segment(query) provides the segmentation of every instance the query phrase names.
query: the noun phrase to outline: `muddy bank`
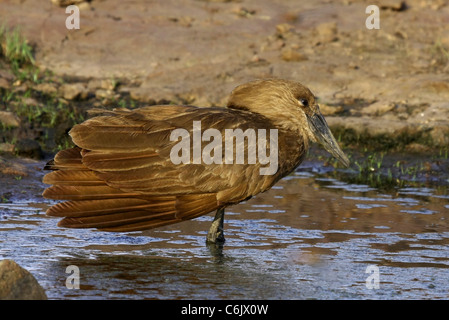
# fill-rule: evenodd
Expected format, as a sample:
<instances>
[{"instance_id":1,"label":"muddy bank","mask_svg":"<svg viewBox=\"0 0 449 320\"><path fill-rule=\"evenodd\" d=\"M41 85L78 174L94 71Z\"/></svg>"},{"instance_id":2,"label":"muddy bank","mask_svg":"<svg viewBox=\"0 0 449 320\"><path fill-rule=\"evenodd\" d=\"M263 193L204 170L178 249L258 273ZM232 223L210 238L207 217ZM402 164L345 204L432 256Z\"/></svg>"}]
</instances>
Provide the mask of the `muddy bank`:
<instances>
[{"instance_id":1,"label":"muddy bank","mask_svg":"<svg viewBox=\"0 0 449 320\"><path fill-rule=\"evenodd\" d=\"M67 30L65 9L48 0L30 1L5 0L0 7L0 20L10 28L18 26L32 47L37 71L19 78L4 61L0 65L1 112L10 112L6 125L2 116L2 151L10 152L19 139L37 140L45 151L54 151L69 144L65 137L70 127L86 117L85 111L92 107L135 107L140 105L160 103L180 103L204 106L225 104L229 92L239 84L255 78L278 77L298 80L309 86L318 97L331 127L345 144L372 147L378 150L402 150L421 153L446 151L449 144L449 87L448 83L449 13L448 1L387 1L380 6L380 30L368 30L364 24L368 16L365 11L368 1L327 1L323 2L271 1L135 1L131 4L116 0L84 2L80 4L80 30Z\"/></svg>"}]
</instances>

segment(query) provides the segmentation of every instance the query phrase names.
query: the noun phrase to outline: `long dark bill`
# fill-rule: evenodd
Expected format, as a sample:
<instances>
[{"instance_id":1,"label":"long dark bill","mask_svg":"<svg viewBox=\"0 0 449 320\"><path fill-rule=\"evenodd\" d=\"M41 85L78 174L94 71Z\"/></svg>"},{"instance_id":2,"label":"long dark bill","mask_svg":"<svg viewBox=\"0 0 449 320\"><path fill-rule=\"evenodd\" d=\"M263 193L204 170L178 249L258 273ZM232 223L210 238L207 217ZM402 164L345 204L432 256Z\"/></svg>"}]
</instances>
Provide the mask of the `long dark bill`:
<instances>
[{"instance_id":1,"label":"long dark bill","mask_svg":"<svg viewBox=\"0 0 449 320\"><path fill-rule=\"evenodd\" d=\"M330 130L327 123L321 113L318 111L312 116L307 116L309 126L312 130L318 142L322 144L324 148L343 164L344 166L348 167L350 163L348 158L340 148L338 144Z\"/></svg>"}]
</instances>

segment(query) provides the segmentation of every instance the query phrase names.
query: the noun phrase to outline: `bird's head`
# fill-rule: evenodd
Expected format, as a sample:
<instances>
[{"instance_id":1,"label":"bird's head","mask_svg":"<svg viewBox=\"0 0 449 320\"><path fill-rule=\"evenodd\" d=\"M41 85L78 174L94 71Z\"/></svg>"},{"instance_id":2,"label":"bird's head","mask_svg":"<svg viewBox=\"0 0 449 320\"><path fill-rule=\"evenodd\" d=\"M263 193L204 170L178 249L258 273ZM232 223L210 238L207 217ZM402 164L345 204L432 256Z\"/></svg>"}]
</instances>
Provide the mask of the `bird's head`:
<instances>
[{"instance_id":1,"label":"bird's head","mask_svg":"<svg viewBox=\"0 0 449 320\"><path fill-rule=\"evenodd\" d=\"M297 131L302 136L306 143L309 141L318 142L344 165L349 167L349 160L343 152L336 141L319 109L316 97L308 88L297 82L278 79L266 79L253 81L239 86L234 89L229 99L227 107L251 112L260 114L272 121L276 126L283 129Z\"/></svg>"}]
</instances>

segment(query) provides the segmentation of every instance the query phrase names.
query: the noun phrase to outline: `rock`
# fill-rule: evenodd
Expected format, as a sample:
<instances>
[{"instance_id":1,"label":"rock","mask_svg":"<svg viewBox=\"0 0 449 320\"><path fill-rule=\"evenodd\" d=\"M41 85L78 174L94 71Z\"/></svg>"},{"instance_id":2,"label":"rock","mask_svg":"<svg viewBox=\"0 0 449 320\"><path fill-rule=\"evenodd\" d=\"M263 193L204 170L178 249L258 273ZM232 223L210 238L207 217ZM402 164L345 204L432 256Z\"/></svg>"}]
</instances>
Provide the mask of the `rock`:
<instances>
[{"instance_id":1,"label":"rock","mask_svg":"<svg viewBox=\"0 0 449 320\"><path fill-rule=\"evenodd\" d=\"M82 83L73 83L71 84L65 84L60 87L60 91L64 98L64 99L71 100L80 99L84 99L87 97L88 93L84 84Z\"/></svg>"},{"instance_id":2,"label":"rock","mask_svg":"<svg viewBox=\"0 0 449 320\"><path fill-rule=\"evenodd\" d=\"M364 115L377 116L379 116L387 112L392 110L395 106L395 104L384 101L378 101L368 106L363 108L360 112Z\"/></svg>"},{"instance_id":3,"label":"rock","mask_svg":"<svg viewBox=\"0 0 449 320\"><path fill-rule=\"evenodd\" d=\"M114 98L114 91L102 89L97 89L95 92L95 94L96 98L103 99L110 99Z\"/></svg>"},{"instance_id":4,"label":"rock","mask_svg":"<svg viewBox=\"0 0 449 320\"><path fill-rule=\"evenodd\" d=\"M90 91L94 91L97 89L112 90L110 91L115 90L115 89L117 85L118 84L116 80L112 79L93 79L88 82L87 87Z\"/></svg>"},{"instance_id":5,"label":"rock","mask_svg":"<svg viewBox=\"0 0 449 320\"><path fill-rule=\"evenodd\" d=\"M39 102L34 98L30 97L27 97L23 99L22 100L23 105L30 106L42 107L43 105L43 104Z\"/></svg>"},{"instance_id":6,"label":"rock","mask_svg":"<svg viewBox=\"0 0 449 320\"><path fill-rule=\"evenodd\" d=\"M111 91L115 90L116 87L118 83L116 80L112 79L102 79L100 83L100 88L105 90L109 90Z\"/></svg>"},{"instance_id":7,"label":"rock","mask_svg":"<svg viewBox=\"0 0 449 320\"><path fill-rule=\"evenodd\" d=\"M6 111L0 111L0 124L4 127L19 127L20 123L20 118L12 112Z\"/></svg>"},{"instance_id":8,"label":"rock","mask_svg":"<svg viewBox=\"0 0 449 320\"><path fill-rule=\"evenodd\" d=\"M293 29L294 31L294 26L290 24L286 23L284 23L276 25L276 29L277 33L281 35L291 32Z\"/></svg>"},{"instance_id":9,"label":"rock","mask_svg":"<svg viewBox=\"0 0 449 320\"><path fill-rule=\"evenodd\" d=\"M10 88L10 84L6 79L2 78L0 78L0 88L4 89L8 89Z\"/></svg>"},{"instance_id":10,"label":"rock","mask_svg":"<svg viewBox=\"0 0 449 320\"><path fill-rule=\"evenodd\" d=\"M308 58L304 55L299 52L294 50L290 48L283 50L281 55L282 59L283 60L289 62L296 62L308 60Z\"/></svg>"},{"instance_id":11,"label":"rock","mask_svg":"<svg viewBox=\"0 0 449 320\"><path fill-rule=\"evenodd\" d=\"M11 153L14 151L14 145L9 143L0 143L0 152L4 152Z\"/></svg>"},{"instance_id":12,"label":"rock","mask_svg":"<svg viewBox=\"0 0 449 320\"><path fill-rule=\"evenodd\" d=\"M405 1L399 0L383 0L380 6L381 9L386 10L398 11L402 11L407 9L407 5L406 5Z\"/></svg>"},{"instance_id":13,"label":"rock","mask_svg":"<svg viewBox=\"0 0 449 320\"><path fill-rule=\"evenodd\" d=\"M337 27L336 22L328 22L320 24L315 28L315 30L318 40L318 42L331 42L337 40Z\"/></svg>"},{"instance_id":14,"label":"rock","mask_svg":"<svg viewBox=\"0 0 449 320\"><path fill-rule=\"evenodd\" d=\"M33 276L33 275L12 260L2 260L0 263L0 300L45 300L48 299L44 290Z\"/></svg>"},{"instance_id":15,"label":"rock","mask_svg":"<svg viewBox=\"0 0 449 320\"><path fill-rule=\"evenodd\" d=\"M83 2L85 2L85 0L51 0L52 3L61 7L64 7L75 4L75 5L79 4Z\"/></svg>"},{"instance_id":16,"label":"rock","mask_svg":"<svg viewBox=\"0 0 449 320\"><path fill-rule=\"evenodd\" d=\"M19 139L15 145L15 152L20 156L36 159L40 159L43 157L43 153L41 148L38 142L34 140L30 139Z\"/></svg>"},{"instance_id":17,"label":"rock","mask_svg":"<svg viewBox=\"0 0 449 320\"><path fill-rule=\"evenodd\" d=\"M91 5L90 2L82 2L78 4L76 4L78 7L80 11L86 11L91 9Z\"/></svg>"},{"instance_id":18,"label":"rock","mask_svg":"<svg viewBox=\"0 0 449 320\"><path fill-rule=\"evenodd\" d=\"M319 105L321 113L326 116L331 115L333 115L343 111L343 107L339 106L329 106L325 104L321 104L321 102Z\"/></svg>"},{"instance_id":19,"label":"rock","mask_svg":"<svg viewBox=\"0 0 449 320\"><path fill-rule=\"evenodd\" d=\"M34 89L48 95L52 95L58 92L57 87L54 83L41 83L34 86Z\"/></svg>"},{"instance_id":20,"label":"rock","mask_svg":"<svg viewBox=\"0 0 449 320\"><path fill-rule=\"evenodd\" d=\"M28 176L27 168L23 165L24 164L19 163L13 159L11 159L0 157L0 174L4 175L23 176L21 177ZM1 147L8 144L0 144Z\"/></svg>"}]
</instances>

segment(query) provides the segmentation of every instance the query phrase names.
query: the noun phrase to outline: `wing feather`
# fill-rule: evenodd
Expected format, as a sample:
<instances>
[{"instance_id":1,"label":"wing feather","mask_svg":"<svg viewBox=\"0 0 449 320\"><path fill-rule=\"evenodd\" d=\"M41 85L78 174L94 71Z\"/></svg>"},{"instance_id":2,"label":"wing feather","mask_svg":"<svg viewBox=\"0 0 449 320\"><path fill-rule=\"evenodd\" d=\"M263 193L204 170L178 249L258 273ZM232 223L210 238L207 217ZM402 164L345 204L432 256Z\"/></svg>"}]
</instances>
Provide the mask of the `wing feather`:
<instances>
[{"instance_id":1,"label":"wing feather","mask_svg":"<svg viewBox=\"0 0 449 320\"><path fill-rule=\"evenodd\" d=\"M65 218L58 224L63 227L84 228L97 228L108 231L131 231L147 229L191 219L208 213L228 204L236 203L265 190L277 180L279 175L267 176L259 176L260 162L253 165L235 164L184 164L174 165L170 159L170 151L177 142L169 140L172 129L181 128L193 133L193 121L201 121L202 131L212 127L222 132L222 142L225 129L270 128L271 123L257 116L241 111L222 108L199 108L187 106L153 106L132 110L122 109L109 111L95 110L95 114L102 114L73 127L70 134L77 147L59 152L45 169L55 170L44 177L44 182L52 185L44 191L44 197L52 199L69 201L56 204L47 211L48 215ZM209 142L201 142L203 146Z\"/></svg>"}]
</instances>

